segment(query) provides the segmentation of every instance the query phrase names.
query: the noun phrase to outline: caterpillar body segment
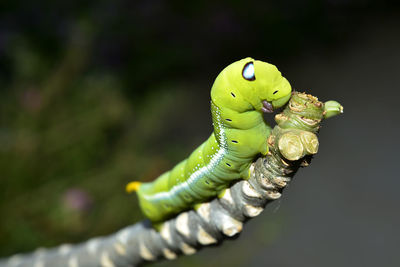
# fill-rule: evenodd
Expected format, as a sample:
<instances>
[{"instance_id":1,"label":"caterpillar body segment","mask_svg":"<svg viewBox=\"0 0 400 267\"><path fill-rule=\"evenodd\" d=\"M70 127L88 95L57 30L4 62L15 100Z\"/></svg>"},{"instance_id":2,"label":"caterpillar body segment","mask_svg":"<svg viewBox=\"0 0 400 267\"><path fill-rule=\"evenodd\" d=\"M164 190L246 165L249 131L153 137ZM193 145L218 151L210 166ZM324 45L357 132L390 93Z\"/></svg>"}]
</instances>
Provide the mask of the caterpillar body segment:
<instances>
[{"instance_id":1,"label":"caterpillar body segment","mask_svg":"<svg viewBox=\"0 0 400 267\"><path fill-rule=\"evenodd\" d=\"M283 106L289 99L291 95L291 86L274 65L249 58L245 58L226 67L217 77L211 90L211 111L214 131L206 141L201 145L186 159L178 164L171 170L163 174L152 183L130 183L126 188L137 192L141 208L145 215L154 223L161 222L182 211L192 208L197 204L217 196L235 180L249 178L249 166L258 154L267 154L268 150L267 139L272 129L265 122L262 114L272 112L274 108Z\"/></svg>"}]
</instances>

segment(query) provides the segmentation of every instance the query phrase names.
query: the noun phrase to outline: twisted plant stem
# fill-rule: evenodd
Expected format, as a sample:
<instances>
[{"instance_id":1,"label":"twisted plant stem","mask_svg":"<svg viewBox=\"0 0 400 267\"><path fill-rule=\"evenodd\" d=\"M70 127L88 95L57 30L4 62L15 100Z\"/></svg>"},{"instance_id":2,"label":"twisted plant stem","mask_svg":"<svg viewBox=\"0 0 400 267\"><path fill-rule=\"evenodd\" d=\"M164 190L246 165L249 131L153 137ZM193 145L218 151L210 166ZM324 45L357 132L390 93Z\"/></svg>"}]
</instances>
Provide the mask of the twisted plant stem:
<instances>
[{"instance_id":1,"label":"twisted plant stem","mask_svg":"<svg viewBox=\"0 0 400 267\"><path fill-rule=\"evenodd\" d=\"M209 202L197 205L195 209L180 213L178 216L163 223L158 230L154 229L150 222L146 220L125 228L107 237L94 238L78 245L64 245L48 250L40 249L33 253L24 255L16 255L0 262L0 267L7 266L21 267L26 266L44 267L49 266L66 266L70 267L87 266L100 266L104 267L123 266L136 266L147 261L153 261L165 258L174 259L183 254L191 255L204 246L218 244L227 238L233 237L241 232L244 224L247 220L260 214L268 203L281 197L282 191L291 180L293 176L301 166L308 166L312 155L317 153L319 144L316 134L319 129L322 119L334 116L342 112L343 108L336 101L330 101L325 103L319 102L317 98L307 94L294 92L290 101L282 113L276 115L275 119L277 123L268 139L270 150L266 158L259 158L251 165L251 175L249 179L240 181L228 188L218 197Z\"/></svg>"}]
</instances>

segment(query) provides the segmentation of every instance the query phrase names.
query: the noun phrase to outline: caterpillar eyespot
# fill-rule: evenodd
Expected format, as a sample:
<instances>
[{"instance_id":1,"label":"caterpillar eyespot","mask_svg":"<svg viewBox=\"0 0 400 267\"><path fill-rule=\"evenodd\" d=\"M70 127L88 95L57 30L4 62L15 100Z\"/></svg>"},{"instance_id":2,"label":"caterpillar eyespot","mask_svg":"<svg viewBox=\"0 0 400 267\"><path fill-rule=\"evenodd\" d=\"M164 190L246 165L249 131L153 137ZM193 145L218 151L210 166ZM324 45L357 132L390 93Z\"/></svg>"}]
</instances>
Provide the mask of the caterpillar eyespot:
<instances>
[{"instance_id":1,"label":"caterpillar eyespot","mask_svg":"<svg viewBox=\"0 0 400 267\"><path fill-rule=\"evenodd\" d=\"M242 75L246 80L253 81L257 78L255 78L255 73L254 66L253 62L248 62L243 68Z\"/></svg>"},{"instance_id":2,"label":"caterpillar eyespot","mask_svg":"<svg viewBox=\"0 0 400 267\"><path fill-rule=\"evenodd\" d=\"M234 181L241 179L246 179L246 169L258 154L265 154L268 146L267 140L272 128L263 121L263 109L266 101L276 108L283 106L290 98L292 89L289 83L273 65L250 58L246 58L228 65L217 77L211 89L211 108L214 131L208 139L191 154L188 158L177 165L171 170L163 174L154 181L149 183L130 182L129 190L137 192L140 206L144 214L154 223L161 222L185 210L193 208L197 204L208 201L210 198L214 198ZM244 79L252 82L251 87L244 85ZM223 124L224 121L235 121L235 123ZM280 95L276 95L279 87ZM257 72L257 81L254 73ZM236 97L238 93L241 97Z\"/></svg>"}]
</instances>

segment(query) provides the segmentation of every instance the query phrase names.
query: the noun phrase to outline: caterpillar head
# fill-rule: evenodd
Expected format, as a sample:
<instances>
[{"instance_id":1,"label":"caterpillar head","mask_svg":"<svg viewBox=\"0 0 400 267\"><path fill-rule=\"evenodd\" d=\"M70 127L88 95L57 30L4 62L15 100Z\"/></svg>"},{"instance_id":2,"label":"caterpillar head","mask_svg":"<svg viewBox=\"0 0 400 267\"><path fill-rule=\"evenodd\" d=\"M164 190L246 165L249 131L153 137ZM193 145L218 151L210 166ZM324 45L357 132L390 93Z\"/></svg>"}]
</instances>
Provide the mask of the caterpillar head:
<instances>
[{"instance_id":1,"label":"caterpillar head","mask_svg":"<svg viewBox=\"0 0 400 267\"><path fill-rule=\"evenodd\" d=\"M261 112L271 112L276 108L281 107L287 103L291 96L291 84L283 77L278 69L274 65L248 57L232 64L225 68L217 78L215 84L216 87L223 88L222 90L217 90L218 94L212 92L213 101L225 104L240 112L251 110L257 110Z\"/></svg>"}]
</instances>

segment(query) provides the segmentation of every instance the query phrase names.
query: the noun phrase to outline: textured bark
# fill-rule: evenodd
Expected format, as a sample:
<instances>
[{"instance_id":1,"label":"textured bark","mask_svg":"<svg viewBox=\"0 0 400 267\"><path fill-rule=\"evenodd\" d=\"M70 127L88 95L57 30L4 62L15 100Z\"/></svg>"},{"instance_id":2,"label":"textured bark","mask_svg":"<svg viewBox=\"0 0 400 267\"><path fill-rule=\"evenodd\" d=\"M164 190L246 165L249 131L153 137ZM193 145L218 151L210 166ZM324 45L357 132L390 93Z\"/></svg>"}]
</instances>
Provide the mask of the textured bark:
<instances>
[{"instance_id":1,"label":"textured bark","mask_svg":"<svg viewBox=\"0 0 400 267\"><path fill-rule=\"evenodd\" d=\"M195 209L180 213L178 216L165 222L156 231L148 221L143 221L123 229L107 237L95 238L78 245L65 245L49 250L40 249L31 254L16 256L0 261L0 267L7 266L33 266L37 267L54 266L67 266L71 267L84 266L136 266L147 261L153 261L165 258L174 259L182 254L191 255L204 246L219 244L225 239L235 236L241 232L244 224L247 220L260 214L268 203L281 197L282 191L291 180L293 176L301 166L308 166L312 156L318 152L318 140L316 134L319 129L322 119L334 116L342 112L343 108L336 101L328 101L326 105L313 96L302 93L294 92L290 101L282 113L275 116L276 124L268 140L270 148L269 154L264 158L260 158L251 166L251 179L239 181L226 190L220 197L199 205Z\"/></svg>"}]
</instances>

